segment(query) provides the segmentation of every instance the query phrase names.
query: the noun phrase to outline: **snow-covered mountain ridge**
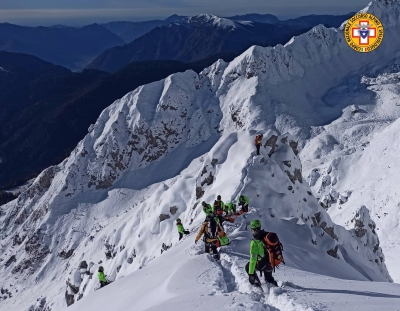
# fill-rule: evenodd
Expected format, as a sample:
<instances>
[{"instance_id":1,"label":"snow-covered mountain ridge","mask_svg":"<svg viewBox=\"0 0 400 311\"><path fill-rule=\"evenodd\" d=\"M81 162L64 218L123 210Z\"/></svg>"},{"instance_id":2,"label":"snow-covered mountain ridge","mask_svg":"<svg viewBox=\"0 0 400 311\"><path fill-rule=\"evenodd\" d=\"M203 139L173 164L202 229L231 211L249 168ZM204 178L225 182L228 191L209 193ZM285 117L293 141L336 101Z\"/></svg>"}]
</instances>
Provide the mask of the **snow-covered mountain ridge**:
<instances>
[{"instance_id":1,"label":"snow-covered mountain ridge","mask_svg":"<svg viewBox=\"0 0 400 311\"><path fill-rule=\"evenodd\" d=\"M192 25L202 25L225 28L233 28L240 27L240 22L237 22L226 18L222 18L211 14L199 14L201 15L196 15L191 17L187 17L175 23L185 24L189 26Z\"/></svg>"},{"instance_id":2,"label":"snow-covered mountain ridge","mask_svg":"<svg viewBox=\"0 0 400 311\"><path fill-rule=\"evenodd\" d=\"M32 296L39 296L45 288L52 288L52 296L47 298L48 305L58 308L63 300L65 288L54 286L55 280L60 284L67 278L60 273L76 266L83 259L90 261L104 253L105 246L114 258L115 247L123 239L117 259L106 265L107 269L121 277L145 265L160 252L160 244L172 242L174 230L172 220L183 213L186 222L193 218L196 225L202 216L198 201L211 198L217 194L236 199L238 186L231 176L223 183L197 175L203 167L199 165L194 172L196 184L178 175L191 163L217 146L216 155L208 160L207 176L215 176L234 143L225 138L238 132L253 130L264 131L271 128L281 133L289 132L300 139L300 148L313 134L310 127L329 123L342 114L342 105L328 105L322 100L329 89L339 84L351 72L362 72L371 64L380 67L389 62L399 50L399 1L375 1L367 8L385 24L385 41L375 53L359 54L347 46L340 30L318 27L283 46L272 48L253 47L229 64L219 61L198 75L190 71L173 75L164 80L138 88L103 111L96 123L70 156L59 165L45 170L35 181L31 187L16 200L2 207L0 232L2 240L1 272L2 284L13 296L2 302L1 308L24 307L32 304ZM374 232L374 225L363 207L358 214L353 234L333 224L328 215L311 197L307 200L305 184L300 185L299 177L293 182L302 189L300 194L296 194L301 209L295 211L291 199L278 217L294 219L289 231L294 232L304 224L306 235L318 239L315 251L311 239L307 240L312 251L320 254L333 250L341 260L326 257L339 267L329 271L335 276L345 277L346 273L356 279L382 280L387 277L385 267L380 261L380 252ZM249 145L236 147L235 154L244 153L230 166L238 169L231 174L238 174L246 166L252 146L250 137L235 136L250 141ZM280 170L279 186L270 194L288 191L288 177L283 166ZM124 231L125 214L129 214L130 230ZM279 196L274 203L278 206L284 203L285 196ZM161 186L155 183L172 179L177 186L167 183ZM279 166L279 161L268 164L267 169ZM212 190L201 189L212 180ZM307 269L293 259L292 264L302 269ZM173 207L178 207L178 214L171 218ZM171 219L161 221L160 215L168 215ZM260 209L262 204L256 200L253 207ZM261 183L265 178L264 174L255 179ZM254 168L263 164L250 161ZM144 236L143 240L127 238ZM354 208L359 209L362 205L355 203ZM276 184L272 183L267 186L274 189ZM161 197L169 189L170 195ZM321 221L315 217L320 212ZM134 256L140 247L141 253ZM358 258L356 265L352 258Z\"/></svg>"}]
</instances>

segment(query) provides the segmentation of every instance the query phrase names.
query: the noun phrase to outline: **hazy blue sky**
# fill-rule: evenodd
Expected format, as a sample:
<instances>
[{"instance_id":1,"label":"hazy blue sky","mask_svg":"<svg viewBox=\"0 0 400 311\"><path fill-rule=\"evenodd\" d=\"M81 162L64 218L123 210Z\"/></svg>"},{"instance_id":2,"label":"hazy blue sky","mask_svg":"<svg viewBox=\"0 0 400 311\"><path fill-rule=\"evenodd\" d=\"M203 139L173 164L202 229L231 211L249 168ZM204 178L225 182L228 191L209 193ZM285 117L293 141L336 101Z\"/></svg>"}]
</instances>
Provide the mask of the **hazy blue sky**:
<instances>
[{"instance_id":1,"label":"hazy blue sky","mask_svg":"<svg viewBox=\"0 0 400 311\"><path fill-rule=\"evenodd\" d=\"M164 18L173 14L186 15L192 15L207 13L223 16L250 13L274 14L283 19L308 14L341 14L359 10L367 5L369 1L361 0L338 0L332 1L320 0L204 0L86 0L0 0L0 22L7 22L28 25L34 25L65 24L74 25L115 20L142 20Z\"/></svg>"}]
</instances>

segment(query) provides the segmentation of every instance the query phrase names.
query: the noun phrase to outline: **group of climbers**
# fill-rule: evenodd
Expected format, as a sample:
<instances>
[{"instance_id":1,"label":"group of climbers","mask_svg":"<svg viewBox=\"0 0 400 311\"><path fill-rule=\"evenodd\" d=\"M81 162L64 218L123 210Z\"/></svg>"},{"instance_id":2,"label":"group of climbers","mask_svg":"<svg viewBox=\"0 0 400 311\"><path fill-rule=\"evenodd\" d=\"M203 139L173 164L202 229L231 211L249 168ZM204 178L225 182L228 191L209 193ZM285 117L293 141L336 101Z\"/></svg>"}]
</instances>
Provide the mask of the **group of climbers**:
<instances>
[{"instance_id":1,"label":"group of climbers","mask_svg":"<svg viewBox=\"0 0 400 311\"><path fill-rule=\"evenodd\" d=\"M202 237L205 244L205 253L211 253L214 259L219 260L220 256L218 252L218 247L229 245L229 240L223 226L224 221L234 222L236 217L248 212L249 204L249 198L243 195L239 195L238 204L241 208L239 212L235 203L231 202L223 202L220 195L218 195L212 206L204 201L202 203L203 211L206 216L195 239L196 244ZM261 223L258 219L250 222L250 228L254 237L250 243L250 261L246 264L245 269L249 277L249 282L256 287L261 287L261 282L255 271L260 271L260 277L264 273L264 278L267 283L277 286L278 285L272 274L275 269L280 263L284 263L282 254L283 248L276 233L264 231L261 227ZM180 218L177 218L176 223L180 241L184 235L190 234L189 230L185 230ZM103 267L100 266L98 276L102 287L111 283L105 278ZM260 150L263 135L261 134L256 136L255 143L257 151L257 155L260 155Z\"/></svg>"}]
</instances>

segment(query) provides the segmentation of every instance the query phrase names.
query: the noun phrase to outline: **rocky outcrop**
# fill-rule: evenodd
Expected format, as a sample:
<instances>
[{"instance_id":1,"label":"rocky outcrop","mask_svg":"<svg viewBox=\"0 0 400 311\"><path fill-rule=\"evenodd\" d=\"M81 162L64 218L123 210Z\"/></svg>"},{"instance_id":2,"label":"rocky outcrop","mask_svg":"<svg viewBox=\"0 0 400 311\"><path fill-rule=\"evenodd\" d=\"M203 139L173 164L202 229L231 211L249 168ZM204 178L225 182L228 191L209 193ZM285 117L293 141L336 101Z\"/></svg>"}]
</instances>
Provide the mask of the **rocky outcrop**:
<instances>
[{"instance_id":1,"label":"rocky outcrop","mask_svg":"<svg viewBox=\"0 0 400 311\"><path fill-rule=\"evenodd\" d=\"M352 229L354 235L360 239L364 245L370 247L372 250L373 256L373 260L379 265L383 264L384 260L384 255L381 248L380 249L380 244L378 236L376 232L376 226L375 222L371 219L369 211L366 206L361 206L356 212L352 220L351 221L354 225L354 229Z\"/></svg>"}]
</instances>

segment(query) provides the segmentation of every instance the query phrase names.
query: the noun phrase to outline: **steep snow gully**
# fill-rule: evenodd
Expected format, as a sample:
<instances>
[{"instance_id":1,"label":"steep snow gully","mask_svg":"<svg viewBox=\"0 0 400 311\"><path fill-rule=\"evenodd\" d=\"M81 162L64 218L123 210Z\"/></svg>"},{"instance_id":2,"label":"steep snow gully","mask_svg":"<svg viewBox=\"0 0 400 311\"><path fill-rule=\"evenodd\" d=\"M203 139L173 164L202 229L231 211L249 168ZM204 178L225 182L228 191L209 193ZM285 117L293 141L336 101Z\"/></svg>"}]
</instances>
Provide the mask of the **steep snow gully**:
<instances>
[{"instance_id":1,"label":"steep snow gully","mask_svg":"<svg viewBox=\"0 0 400 311\"><path fill-rule=\"evenodd\" d=\"M69 157L62 162L43 171L17 199L0 207L0 310L57 311L72 303L69 310L176 310L177 304L189 310L215 308L223 310L354 310L361 306L365 310L395 310L399 304L399 286L390 282L400 280L398 257L400 253L400 218L397 191L399 165L397 160L399 116L400 32L400 1L374 0L363 10L378 16L385 28L385 39L378 49L370 53L357 53L347 46L341 29L319 26L281 46L264 48L253 46L230 63L220 60L198 74L191 71L174 74L163 80L139 87L105 109ZM260 293L252 292L243 269L247 261L251 234L248 229L249 222L257 217L268 230L277 232L284 245L287 265L277 271L276 276L282 287ZM204 218L200 201L212 203L218 194L226 201L236 201L242 192L250 198L250 212L225 227L232 243L223 249L220 264L202 253L202 245L193 246L193 236ZM97 291L97 269L101 264L114 283ZM192 234L178 243L175 222L179 217ZM255 156L253 142L255 133L265 133L261 156Z\"/></svg>"}]
</instances>

